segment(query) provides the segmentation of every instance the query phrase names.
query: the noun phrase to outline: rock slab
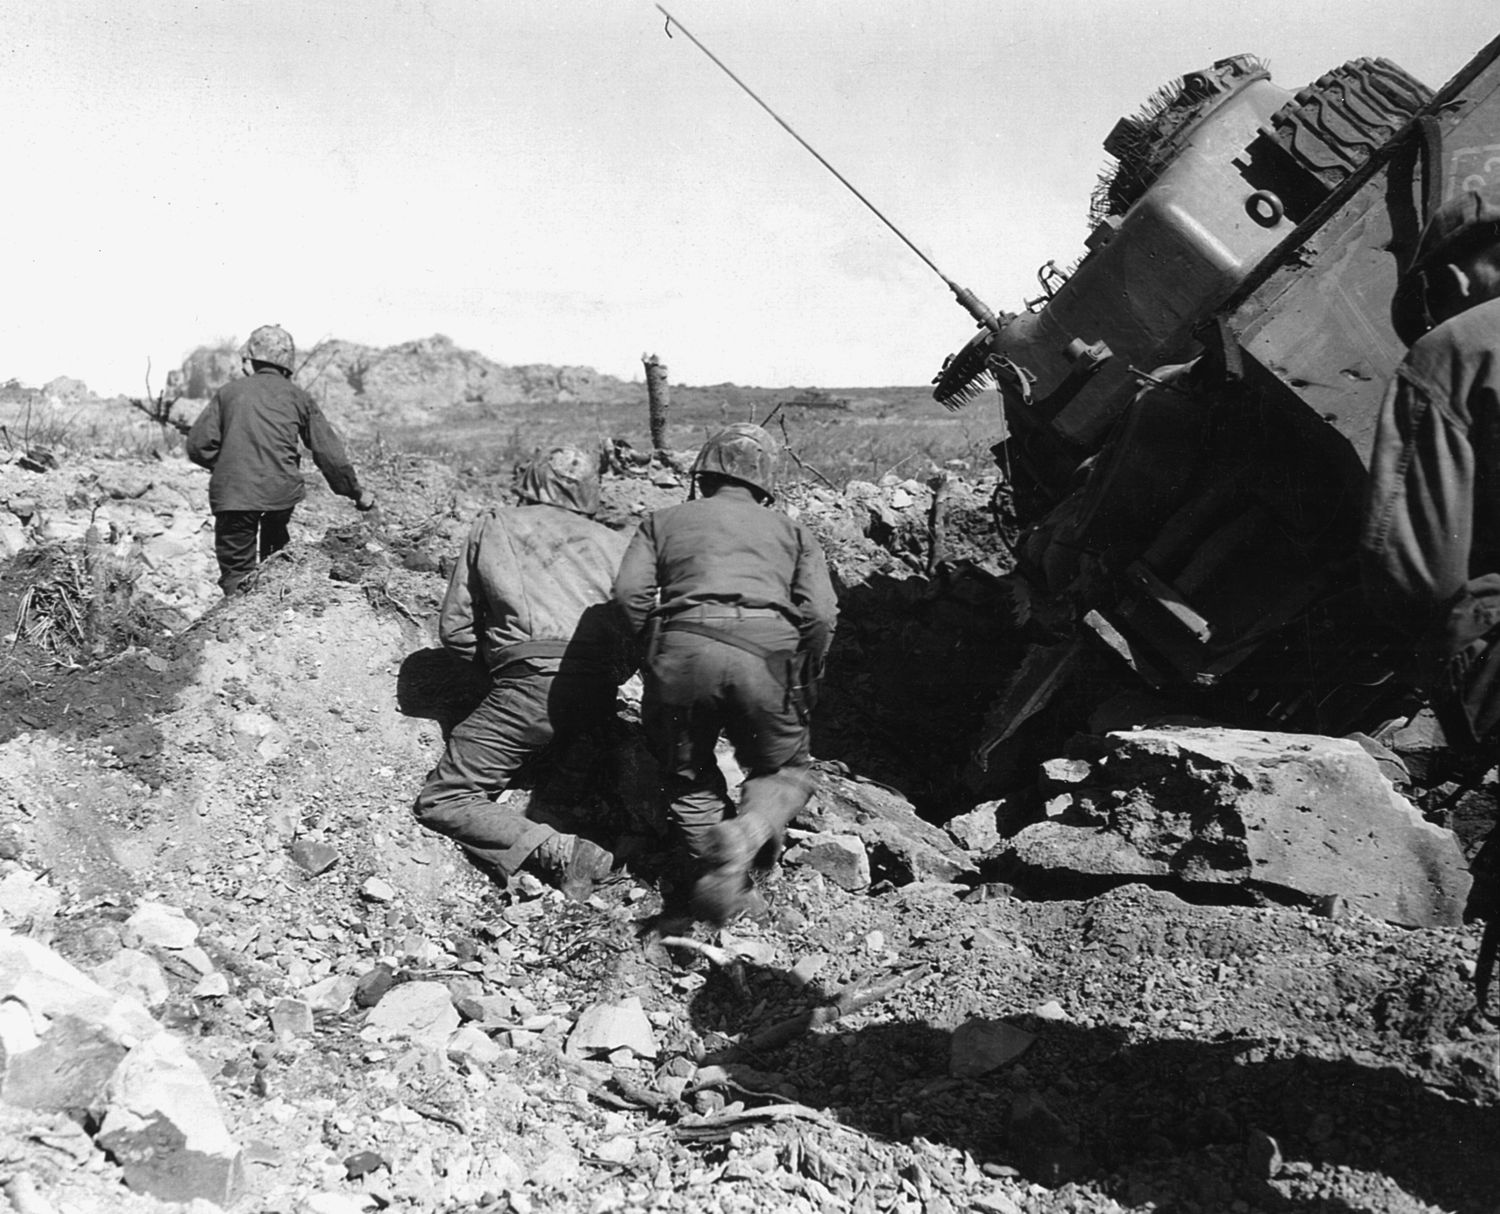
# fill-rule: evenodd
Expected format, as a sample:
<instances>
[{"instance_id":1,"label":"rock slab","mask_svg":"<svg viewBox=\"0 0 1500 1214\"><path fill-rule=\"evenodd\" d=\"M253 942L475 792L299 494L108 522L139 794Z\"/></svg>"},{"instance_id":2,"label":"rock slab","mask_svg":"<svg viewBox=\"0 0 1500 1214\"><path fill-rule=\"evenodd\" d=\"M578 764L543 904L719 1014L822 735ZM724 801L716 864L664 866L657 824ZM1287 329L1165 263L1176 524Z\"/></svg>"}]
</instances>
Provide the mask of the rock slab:
<instances>
[{"instance_id":1,"label":"rock slab","mask_svg":"<svg viewBox=\"0 0 1500 1214\"><path fill-rule=\"evenodd\" d=\"M859 836L848 834L815 833L807 836L787 852L785 858L788 863L801 864L819 872L845 890L856 892L868 888L871 881L871 868L865 847Z\"/></svg>"},{"instance_id":2,"label":"rock slab","mask_svg":"<svg viewBox=\"0 0 1500 1214\"><path fill-rule=\"evenodd\" d=\"M1251 883L1318 899L1340 895L1349 907L1402 926L1451 926L1460 923L1470 881L1454 834L1425 821L1417 809L1398 794L1373 759L1356 741L1311 735L1266 733L1192 726L1111 733L1089 779L1074 786L1072 808L1059 818L1027 826L1013 838L1007 855L1023 869L1064 870L1098 876L1170 877L1216 884Z\"/></svg>"},{"instance_id":3,"label":"rock slab","mask_svg":"<svg viewBox=\"0 0 1500 1214\"><path fill-rule=\"evenodd\" d=\"M579 1017L568 1039L566 1053L571 1057L586 1057L599 1052L608 1053L620 1048L629 1048L637 1057L656 1058L657 1048L654 1032L638 997L632 996L614 1004L596 1004L585 1009Z\"/></svg>"},{"instance_id":4,"label":"rock slab","mask_svg":"<svg viewBox=\"0 0 1500 1214\"><path fill-rule=\"evenodd\" d=\"M1034 1034L1001 1020L973 1018L960 1025L954 1032L951 1039L949 1073L956 1078L973 1078L984 1074L1019 1057L1035 1040Z\"/></svg>"},{"instance_id":5,"label":"rock slab","mask_svg":"<svg viewBox=\"0 0 1500 1214\"><path fill-rule=\"evenodd\" d=\"M919 881L949 882L975 869L970 857L939 827L923 820L909 801L894 791L877 784L850 779L824 771L814 771L815 797L796 819L797 826L816 833L857 836L870 857L873 876L900 886Z\"/></svg>"},{"instance_id":6,"label":"rock slab","mask_svg":"<svg viewBox=\"0 0 1500 1214\"><path fill-rule=\"evenodd\" d=\"M216 1098L202 1071L173 1036L161 1032L131 1051L111 1078L107 1092L109 1107L96 1140L122 1164L126 1185L165 1200L187 1202L200 1198L228 1207L244 1187L243 1154L226 1129Z\"/></svg>"}]
</instances>

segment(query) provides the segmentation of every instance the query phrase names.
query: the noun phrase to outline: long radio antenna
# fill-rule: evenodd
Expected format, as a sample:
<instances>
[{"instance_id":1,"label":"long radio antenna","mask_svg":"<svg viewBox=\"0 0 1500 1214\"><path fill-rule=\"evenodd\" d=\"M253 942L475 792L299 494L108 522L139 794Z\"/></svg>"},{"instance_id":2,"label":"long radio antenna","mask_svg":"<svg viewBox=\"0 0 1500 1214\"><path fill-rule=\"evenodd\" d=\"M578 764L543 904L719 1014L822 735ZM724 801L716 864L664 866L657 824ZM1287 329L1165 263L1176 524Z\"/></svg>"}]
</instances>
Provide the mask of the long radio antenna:
<instances>
[{"instance_id":1,"label":"long radio antenna","mask_svg":"<svg viewBox=\"0 0 1500 1214\"><path fill-rule=\"evenodd\" d=\"M980 324L994 331L999 331L999 322L993 311L970 290L957 284L941 271L935 263L893 223L854 185L661 4L654 5L667 18L669 35L673 24L723 72L857 198L942 280L953 293L960 304Z\"/></svg>"}]
</instances>

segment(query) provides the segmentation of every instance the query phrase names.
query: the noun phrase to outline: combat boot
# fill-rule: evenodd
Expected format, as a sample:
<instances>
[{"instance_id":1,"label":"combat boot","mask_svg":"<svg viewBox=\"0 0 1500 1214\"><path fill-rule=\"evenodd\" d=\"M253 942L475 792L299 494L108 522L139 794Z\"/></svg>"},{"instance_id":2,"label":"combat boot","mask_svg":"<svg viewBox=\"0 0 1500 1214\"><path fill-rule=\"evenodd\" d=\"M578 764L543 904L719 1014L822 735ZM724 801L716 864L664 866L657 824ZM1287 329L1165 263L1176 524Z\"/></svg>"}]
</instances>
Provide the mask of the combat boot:
<instances>
[{"instance_id":1,"label":"combat boot","mask_svg":"<svg viewBox=\"0 0 1500 1214\"><path fill-rule=\"evenodd\" d=\"M570 899L581 902L586 901L593 891L595 884L608 878L614 866L614 855L593 842L575 835L558 832L551 835L537 848L532 857L544 880L560 890Z\"/></svg>"},{"instance_id":2,"label":"combat boot","mask_svg":"<svg viewBox=\"0 0 1500 1214\"><path fill-rule=\"evenodd\" d=\"M770 867L781 849L781 837L773 824L760 814L747 813L717 824L709 833L703 858L704 869L694 883L689 904L696 919L721 926L752 907L754 890L751 874L753 867Z\"/></svg>"}]
</instances>

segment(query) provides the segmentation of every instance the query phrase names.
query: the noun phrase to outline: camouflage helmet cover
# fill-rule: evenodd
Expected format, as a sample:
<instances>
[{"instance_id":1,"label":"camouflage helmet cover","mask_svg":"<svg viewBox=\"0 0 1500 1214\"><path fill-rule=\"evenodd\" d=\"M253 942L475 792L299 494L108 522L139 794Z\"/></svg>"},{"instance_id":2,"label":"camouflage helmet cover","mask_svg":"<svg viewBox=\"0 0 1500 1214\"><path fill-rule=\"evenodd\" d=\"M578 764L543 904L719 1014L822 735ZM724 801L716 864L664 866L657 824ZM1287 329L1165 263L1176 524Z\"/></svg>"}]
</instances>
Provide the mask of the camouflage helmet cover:
<instances>
[{"instance_id":1,"label":"camouflage helmet cover","mask_svg":"<svg viewBox=\"0 0 1500 1214\"><path fill-rule=\"evenodd\" d=\"M243 356L255 361L268 363L279 367L290 374L294 371L295 355L293 339L289 333L278 325L262 325L254 330L242 349Z\"/></svg>"},{"instance_id":2,"label":"camouflage helmet cover","mask_svg":"<svg viewBox=\"0 0 1500 1214\"><path fill-rule=\"evenodd\" d=\"M1500 241L1500 203L1487 197L1479 191L1470 189L1449 199L1435 210L1422 231L1410 266L1414 270L1428 269L1463 252L1471 252L1471 246Z\"/></svg>"},{"instance_id":3,"label":"camouflage helmet cover","mask_svg":"<svg viewBox=\"0 0 1500 1214\"><path fill-rule=\"evenodd\" d=\"M701 449L691 470L695 477L706 474L720 476L746 485L764 494L768 500L774 497L775 474L779 455L779 447L773 436L762 427L748 423L735 423L711 436Z\"/></svg>"},{"instance_id":4,"label":"camouflage helmet cover","mask_svg":"<svg viewBox=\"0 0 1500 1214\"><path fill-rule=\"evenodd\" d=\"M523 503L552 505L591 517L598 512L600 501L599 480L596 462L578 447L564 446L537 453L529 462L517 468L515 489Z\"/></svg>"}]
</instances>

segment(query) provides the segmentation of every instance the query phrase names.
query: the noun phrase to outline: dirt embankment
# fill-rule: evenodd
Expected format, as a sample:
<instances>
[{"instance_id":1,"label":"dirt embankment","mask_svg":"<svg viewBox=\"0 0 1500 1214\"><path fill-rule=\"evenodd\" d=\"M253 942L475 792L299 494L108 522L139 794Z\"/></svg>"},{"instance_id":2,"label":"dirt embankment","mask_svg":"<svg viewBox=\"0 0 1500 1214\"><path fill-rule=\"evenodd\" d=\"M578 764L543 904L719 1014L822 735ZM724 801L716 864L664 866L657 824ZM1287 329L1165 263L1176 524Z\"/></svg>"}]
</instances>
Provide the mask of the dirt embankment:
<instances>
[{"instance_id":1,"label":"dirt embankment","mask_svg":"<svg viewBox=\"0 0 1500 1214\"><path fill-rule=\"evenodd\" d=\"M366 470L384 505L368 519L316 487L294 521L294 545L243 598L216 600L203 475L180 462L80 461L40 472L0 465L0 502L34 503L0 572L0 618L17 619L23 598L82 552L91 519L115 564L134 572L131 628L58 648L24 634L8 649L0 722L0 916L92 973L117 974L129 952L135 988L209 1076L247 1173L235 1211L464 1210L1335 1211L1493 1211L1500 1189L1500 1038L1467 1018L1472 929L1401 930L1358 914L1261 905L1200 905L1136 884L1089 898L1048 899L987 880L986 847L928 838L898 791L935 820L968 808L959 778L969 732L1017 650L986 522L993 483L955 484L945 547L933 560L930 489L924 480L792 493L787 500L822 536L840 586L843 621L815 731L820 793L767 891L769 914L714 941L717 955L644 948L635 928L654 907L650 764L642 758L627 684L620 731L569 772L538 773L538 794L589 807L638 840L628 875L582 907L522 880L506 891L413 823L407 806L471 686L439 667L432 625L446 567L473 512L498 490L426 461L395 456ZM121 1188L119 1167L63 1116L8 1109L0 1133L8 1175L26 1174L60 1210L167 1209ZM607 517L621 527L684 489L657 469L609 481ZM126 922L143 902L179 907L197 927L197 954L141 940ZM438 1000L443 1033L397 1015L384 989ZM851 836L870 854L867 883L847 879ZM584 1033L640 1013L628 1042ZM828 1005L848 1012L810 1030L795 1017Z\"/></svg>"}]
</instances>

